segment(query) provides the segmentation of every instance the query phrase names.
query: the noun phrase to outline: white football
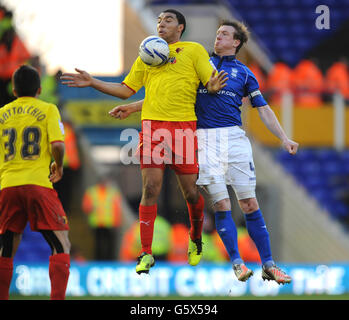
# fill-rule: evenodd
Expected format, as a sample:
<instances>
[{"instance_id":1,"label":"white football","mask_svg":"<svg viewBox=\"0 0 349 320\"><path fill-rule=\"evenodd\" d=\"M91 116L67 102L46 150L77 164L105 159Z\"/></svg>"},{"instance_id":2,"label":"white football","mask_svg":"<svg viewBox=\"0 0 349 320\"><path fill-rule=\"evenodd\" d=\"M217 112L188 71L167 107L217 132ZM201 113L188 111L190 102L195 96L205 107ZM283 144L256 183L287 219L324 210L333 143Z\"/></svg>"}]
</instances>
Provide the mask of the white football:
<instances>
[{"instance_id":1,"label":"white football","mask_svg":"<svg viewBox=\"0 0 349 320\"><path fill-rule=\"evenodd\" d=\"M145 38L140 45L139 50L139 55L142 61L146 64L150 66L159 66L164 64L168 61L169 55L169 47L167 42L163 39L157 36L150 36Z\"/></svg>"}]
</instances>

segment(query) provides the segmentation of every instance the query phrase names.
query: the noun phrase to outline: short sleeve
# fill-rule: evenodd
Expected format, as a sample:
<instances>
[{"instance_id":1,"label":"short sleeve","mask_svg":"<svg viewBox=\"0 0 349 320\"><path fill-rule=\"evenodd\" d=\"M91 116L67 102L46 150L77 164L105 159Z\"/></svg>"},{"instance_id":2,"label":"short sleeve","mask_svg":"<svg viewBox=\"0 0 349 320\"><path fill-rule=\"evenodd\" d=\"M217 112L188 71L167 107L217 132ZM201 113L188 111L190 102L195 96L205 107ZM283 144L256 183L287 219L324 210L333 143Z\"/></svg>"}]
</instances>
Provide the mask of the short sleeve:
<instances>
[{"instance_id":1,"label":"short sleeve","mask_svg":"<svg viewBox=\"0 0 349 320\"><path fill-rule=\"evenodd\" d=\"M128 75L127 75L122 83L124 84L128 87L135 92L136 92L142 88L144 84L144 70L145 72L144 64L138 56L137 58L132 66L130 71Z\"/></svg>"},{"instance_id":2,"label":"short sleeve","mask_svg":"<svg viewBox=\"0 0 349 320\"><path fill-rule=\"evenodd\" d=\"M56 141L60 141L64 142L64 126L61 120L61 117L57 107L56 106L52 104L49 110L48 115L47 125L48 139L49 143L55 142Z\"/></svg>"},{"instance_id":3,"label":"short sleeve","mask_svg":"<svg viewBox=\"0 0 349 320\"><path fill-rule=\"evenodd\" d=\"M195 48L194 49L194 65L199 79L204 86L206 86L209 80L213 70L214 70L210 62L208 53L202 45L197 43Z\"/></svg>"},{"instance_id":4,"label":"short sleeve","mask_svg":"<svg viewBox=\"0 0 349 320\"><path fill-rule=\"evenodd\" d=\"M256 78L250 70L249 70L245 88L245 95L249 97L250 100L253 107L259 107L264 106L268 104L264 98L260 90L258 82Z\"/></svg>"}]
</instances>

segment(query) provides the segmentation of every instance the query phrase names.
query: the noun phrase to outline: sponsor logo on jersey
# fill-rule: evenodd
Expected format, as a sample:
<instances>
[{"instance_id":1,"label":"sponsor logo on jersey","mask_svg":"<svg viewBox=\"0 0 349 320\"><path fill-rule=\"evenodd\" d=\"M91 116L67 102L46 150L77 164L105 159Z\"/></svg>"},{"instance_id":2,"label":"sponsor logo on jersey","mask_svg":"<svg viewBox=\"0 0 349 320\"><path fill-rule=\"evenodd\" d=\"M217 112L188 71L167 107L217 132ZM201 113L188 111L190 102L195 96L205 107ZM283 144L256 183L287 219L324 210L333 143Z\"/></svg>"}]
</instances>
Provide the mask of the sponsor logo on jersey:
<instances>
[{"instance_id":1,"label":"sponsor logo on jersey","mask_svg":"<svg viewBox=\"0 0 349 320\"><path fill-rule=\"evenodd\" d=\"M234 68L232 68L231 72L231 76L234 78L236 78L237 77L238 69Z\"/></svg>"},{"instance_id":2,"label":"sponsor logo on jersey","mask_svg":"<svg viewBox=\"0 0 349 320\"><path fill-rule=\"evenodd\" d=\"M219 95L223 95L235 97L236 95L236 94L230 91L226 90L220 90L216 93ZM209 90L205 89L202 88L198 90L198 93L201 94L207 94Z\"/></svg>"}]
</instances>

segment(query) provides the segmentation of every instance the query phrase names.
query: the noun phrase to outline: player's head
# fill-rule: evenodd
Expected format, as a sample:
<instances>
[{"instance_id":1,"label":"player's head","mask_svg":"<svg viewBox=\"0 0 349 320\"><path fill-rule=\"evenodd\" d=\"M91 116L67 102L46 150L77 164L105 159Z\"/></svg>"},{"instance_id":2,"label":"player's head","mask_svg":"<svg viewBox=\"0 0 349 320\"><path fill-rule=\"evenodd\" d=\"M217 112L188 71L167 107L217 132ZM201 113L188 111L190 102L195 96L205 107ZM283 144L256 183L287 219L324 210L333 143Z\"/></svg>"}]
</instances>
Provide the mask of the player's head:
<instances>
[{"instance_id":1,"label":"player's head","mask_svg":"<svg viewBox=\"0 0 349 320\"><path fill-rule=\"evenodd\" d=\"M184 16L179 11L172 9L168 9L162 12L158 15L157 31L160 37L167 41L169 43L173 43L179 41L179 40L184 32L186 27L186 21Z\"/></svg>"},{"instance_id":2,"label":"player's head","mask_svg":"<svg viewBox=\"0 0 349 320\"><path fill-rule=\"evenodd\" d=\"M13 91L14 95L17 97L29 96L34 97L39 94L41 90L40 77L38 71L32 67L27 65L22 65L15 71L12 77Z\"/></svg>"},{"instance_id":3,"label":"player's head","mask_svg":"<svg viewBox=\"0 0 349 320\"><path fill-rule=\"evenodd\" d=\"M243 23L236 21L223 21L220 25L217 31L216 35L215 46L214 44L216 54L226 55L237 54L245 42L246 43L248 41L249 33L248 29Z\"/></svg>"}]
</instances>

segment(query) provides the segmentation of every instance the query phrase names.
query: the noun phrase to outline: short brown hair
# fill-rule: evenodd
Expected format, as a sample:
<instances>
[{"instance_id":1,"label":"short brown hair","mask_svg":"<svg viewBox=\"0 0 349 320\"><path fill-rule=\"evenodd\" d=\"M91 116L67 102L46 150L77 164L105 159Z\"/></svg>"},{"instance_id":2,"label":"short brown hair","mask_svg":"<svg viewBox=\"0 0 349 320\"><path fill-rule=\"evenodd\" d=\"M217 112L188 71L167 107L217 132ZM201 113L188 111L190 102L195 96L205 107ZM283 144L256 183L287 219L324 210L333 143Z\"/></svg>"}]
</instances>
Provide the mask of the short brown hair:
<instances>
[{"instance_id":1,"label":"short brown hair","mask_svg":"<svg viewBox=\"0 0 349 320\"><path fill-rule=\"evenodd\" d=\"M236 21L231 21L225 20L221 22L219 27L224 26L232 26L235 30L234 35L234 39L240 40L240 44L239 45L236 49L236 54L240 50L243 45L243 44L247 42L249 37L249 32L247 28L242 22Z\"/></svg>"}]
</instances>

